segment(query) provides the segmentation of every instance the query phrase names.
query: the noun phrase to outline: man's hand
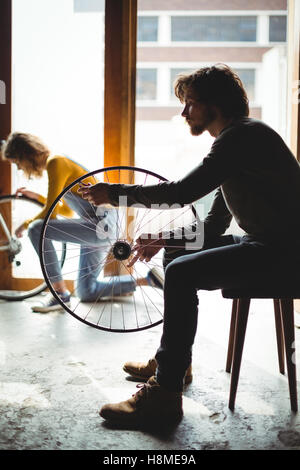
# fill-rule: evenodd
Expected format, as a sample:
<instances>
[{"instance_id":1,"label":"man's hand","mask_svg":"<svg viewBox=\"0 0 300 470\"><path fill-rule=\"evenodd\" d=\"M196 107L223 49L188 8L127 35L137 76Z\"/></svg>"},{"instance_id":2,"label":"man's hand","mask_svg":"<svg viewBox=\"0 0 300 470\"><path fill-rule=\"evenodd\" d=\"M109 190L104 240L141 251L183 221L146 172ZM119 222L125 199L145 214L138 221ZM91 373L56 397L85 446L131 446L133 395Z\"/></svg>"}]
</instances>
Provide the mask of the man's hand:
<instances>
[{"instance_id":1,"label":"man's hand","mask_svg":"<svg viewBox=\"0 0 300 470\"><path fill-rule=\"evenodd\" d=\"M108 195L108 188L109 184L107 183L98 183L94 185L91 185L91 183L86 184L82 183L78 183L80 184L78 191L82 196L85 199L92 204L97 205L105 204L110 203L110 201Z\"/></svg>"},{"instance_id":2,"label":"man's hand","mask_svg":"<svg viewBox=\"0 0 300 470\"><path fill-rule=\"evenodd\" d=\"M132 252L137 252L130 261L126 267L130 267L134 265L137 260L149 262L151 258L157 254L164 245L164 240L160 238L154 238L152 234L143 234L136 240L135 244L132 249Z\"/></svg>"},{"instance_id":3,"label":"man's hand","mask_svg":"<svg viewBox=\"0 0 300 470\"><path fill-rule=\"evenodd\" d=\"M22 224L15 230L15 234L17 238L21 238L23 236L23 232L27 229L26 228L24 223Z\"/></svg>"},{"instance_id":4,"label":"man's hand","mask_svg":"<svg viewBox=\"0 0 300 470\"><path fill-rule=\"evenodd\" d=\"M33 191L26 189L26 187L21 187L16 190L15 195L18 196L22 195L38 201L40 196L39 194Z\"/></svg>"}]
</instances>

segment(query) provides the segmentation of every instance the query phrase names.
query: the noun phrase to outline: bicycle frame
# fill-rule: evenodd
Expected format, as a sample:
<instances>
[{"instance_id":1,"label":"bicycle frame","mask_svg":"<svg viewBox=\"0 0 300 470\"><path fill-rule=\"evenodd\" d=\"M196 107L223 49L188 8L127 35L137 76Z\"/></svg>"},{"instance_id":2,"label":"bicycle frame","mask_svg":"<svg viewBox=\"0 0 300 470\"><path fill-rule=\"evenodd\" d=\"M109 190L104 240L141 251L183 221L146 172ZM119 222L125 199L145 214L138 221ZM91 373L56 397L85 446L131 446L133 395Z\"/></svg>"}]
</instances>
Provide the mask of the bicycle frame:
<instances>
[{"instance_id":1,"label":"bicycle frame","mask_svg":"<svg viewBox=\"0 0 300 470\"><path fill-rule=\"evenodd\" d=\"M0 224L5 234L6 235L9 242L7 245L1 246L0 247L0 251L5 251L9 249L10 243L12 239L12 237L8 229L3 217L1 213L0 214Z\"/></svg>"}]
</instances>

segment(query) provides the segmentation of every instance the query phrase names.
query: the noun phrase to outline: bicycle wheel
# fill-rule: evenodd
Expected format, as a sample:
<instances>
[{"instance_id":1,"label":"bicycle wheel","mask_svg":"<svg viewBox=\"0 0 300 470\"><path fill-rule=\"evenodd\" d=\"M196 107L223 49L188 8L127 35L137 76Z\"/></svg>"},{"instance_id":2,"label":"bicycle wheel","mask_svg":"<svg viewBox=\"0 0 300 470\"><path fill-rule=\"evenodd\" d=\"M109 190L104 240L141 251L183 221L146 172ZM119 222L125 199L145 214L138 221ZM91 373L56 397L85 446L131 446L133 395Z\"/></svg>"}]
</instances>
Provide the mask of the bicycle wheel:
<instances>
[{"instance_id":1,"label":"bicycle wheel","mask_svg":"<svg viewBox=\"0 0 300 470\"><path fill-rule=\"evenodd\" d=\"M133 256L132 249L135 240L143 233L155 233L172 230L185 226L195 220L195 209L191 206L187 206L168 209L164 207L149 208L120 206L107 208L110 217L114 222L114 228L111 232L106 246L86 241L84 237L98 236L99 220L98 212L103 206L94 207L85 200L91 210L87 211L74 222L83 228L70 236L66 220L65 236L68 241L66 258L62 271L63 279L74 283L71 294L71 305L67 305L60 299L53 286L54 280L50 273L51 267L47 263L46 241L63 237L63 228L59 227L57 233L51 222L51 215L64 198L82 199L76 193L80 183L93 177L95 182L99 182L153 185L167 180L153 172L131 166L121 166L117 167L109 167L94 171L79 178L63 190L51 207L44 221L40 244L40 257L42 270L49 289L64 309L81 322L98 329L113 332L133 332L153 327L163 322L163 290L157 286L138 285L131 296L121 296L120 281L125 276L135 284L137 279L144 279L151 268L162 269L163 249L147 263L138 260L131 269L127 267L128 261ZM104 287L98 291L97 297L89 301L78 294L78 286L90 276L93 268L96 273L101 272L97 282ZM101 250L101 260L88 268L82 266L81 257L82 251L99 256ZM183 249L182 243L174 241L174 249ZM107 285L111 293L107 297Z\"/></svg>"},{"instance_id":2,"label":"bicycle wheel","mask_svg":"<svg viewBox=\"0 0 300 470\"><path fill-rule=\"evenodd\" d=\"M40 268L38 257L26 233L20 239L15 236L15 229L22 224L25 218L32 218L43 204L29 197L12 195L5 195L0 197L0 255L3 261L1 264L4 282L0 290L0 299L13 301L22 300L37 295L47 288L47 285L43 278ZM65 247L60 258L62 265L64 260L66 247Z\"/></svg>"}]
</instances>

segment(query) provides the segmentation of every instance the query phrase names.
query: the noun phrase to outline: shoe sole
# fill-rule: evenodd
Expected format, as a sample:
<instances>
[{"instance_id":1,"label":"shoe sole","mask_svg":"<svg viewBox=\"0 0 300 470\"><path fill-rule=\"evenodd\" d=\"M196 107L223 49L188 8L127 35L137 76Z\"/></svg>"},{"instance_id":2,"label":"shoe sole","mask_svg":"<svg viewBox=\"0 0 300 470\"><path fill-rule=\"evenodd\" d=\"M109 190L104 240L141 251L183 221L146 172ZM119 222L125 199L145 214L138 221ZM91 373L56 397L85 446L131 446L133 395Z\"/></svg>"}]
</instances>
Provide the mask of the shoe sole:
<instances>
[{"instance_id":1,"label":"shoe sole","mask_svg":"<svg viewBox=\"0 0 300 470\"><path fill-rule=\"evenodd\" d=\"M152 374L148 376L139 375L135 373L131 370L125 367L124 365L123 370L124 372L128 373L131 377L136 379L139 380L146 381L154 374ZM193 378L192 374L184 377L184 384L187 385L188 385L192 382Z\"/></svg>"},{"instance_id":2,"label":"shoe sole","mask_svg":"<svg viewBox=\"0 0 300 470\"><path fill-rule=\"evenodd\" d=\"M136 374L132 371L124 366L123 368L124 372L128 373L130 376L136 379L146 381L154 374L148 375L150 376L145 376Z\"/></svg>"},{"instance_id":3,"label":"shoe sole","mask_svg":"<svg viewBox=\"0 0 300 470\"><path fill-rule=\"evenodd\" d=\"M160 429L167 427L166 428L175 426L179 424L183 418L183 412L176 415L168 416L169 417L163 416L158 417L160 418L146 418L137 416L133 418L124 419L115 417L108 416L106 413L102 413L100 409L99 416L105 420L109 423L114 426L127 426L132 427L130 426L141 428L141 429L146 428L144 429L150 428L150 429L158 427L158 425Z\"/></svg>"},{"instance_id":4,"label":"shoe sole","mask_svg":"<svg viewBox=\"0 0 300 470\"><path fill-rule=\"evenodd\" d=\"M54 311L64 311L64 308L61 306L55 306L51 307L33 307L31 308L33 312L38 313L48 313ZM70 303L66 303L66 306L69 307L71 306Z\"/></svg>"}]
</instances>

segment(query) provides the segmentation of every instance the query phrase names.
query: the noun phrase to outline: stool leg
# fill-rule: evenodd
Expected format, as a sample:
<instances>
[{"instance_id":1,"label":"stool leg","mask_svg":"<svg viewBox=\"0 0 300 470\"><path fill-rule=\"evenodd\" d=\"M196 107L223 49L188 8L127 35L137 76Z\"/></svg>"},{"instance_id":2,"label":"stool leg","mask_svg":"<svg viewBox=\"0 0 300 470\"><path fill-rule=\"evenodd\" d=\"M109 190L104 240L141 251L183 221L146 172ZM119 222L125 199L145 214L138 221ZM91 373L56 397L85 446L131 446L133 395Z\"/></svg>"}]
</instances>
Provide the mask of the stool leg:
<instances>
[{"instance_id":1,"label":"stool leg","mask_svg":"<svg viewBox=\"0 0 300 470\"><path fill-rule=\"evenodd\" d=\"M275 324L276 328L277 348L278 352L279 368L280 373L283 374L285 373L284 360L284 347L283 332L283 328L281 318L281 312L280 303L279 299L273 299L274 304Z\"/></svg>"},{"instance_id":2,"label":"stool leg","mask_svg":"<svg viewBox=\"0 0 300 470\"><path fill-rule=\"evenodd\" d=\"M226 368L226 372L230 373L231 371L234 342L235 331L236 323L236 319L239 299L233 299L232 306L231 320L230 327L229 338L227 356Z\"/></svg>"},{"instance_id":3,"label":"stool leg","mask_svg":"<svg viewBox=\"0 0 300 470\"><path fill-rule=\"evenodd\" d=\"M291 406L292 411L298 411L297 396L296 366L295 349L295 339L294 314L293 299L280 299L281 313L283 328L285 347L288 376L289 387Z\"/></svg>"},{"instance_id":4,"label":"stool leg","mask_svg":"<svg viewBox=\"0 0 300 470\"><path fill-rule=\"evenodd\" d=\"M242 355L247 324L248 317L249 313L250 299L246 298L242 298L244 299L239 299L238 306L236 322L235 334L233 355L232 370L231 383L230 388L229 407L232 411L234 408L236 395L239 377Z\"/></svg>"}]
</instances>

